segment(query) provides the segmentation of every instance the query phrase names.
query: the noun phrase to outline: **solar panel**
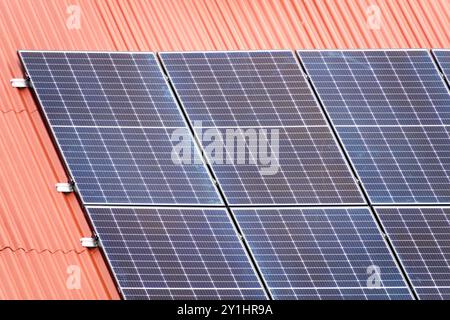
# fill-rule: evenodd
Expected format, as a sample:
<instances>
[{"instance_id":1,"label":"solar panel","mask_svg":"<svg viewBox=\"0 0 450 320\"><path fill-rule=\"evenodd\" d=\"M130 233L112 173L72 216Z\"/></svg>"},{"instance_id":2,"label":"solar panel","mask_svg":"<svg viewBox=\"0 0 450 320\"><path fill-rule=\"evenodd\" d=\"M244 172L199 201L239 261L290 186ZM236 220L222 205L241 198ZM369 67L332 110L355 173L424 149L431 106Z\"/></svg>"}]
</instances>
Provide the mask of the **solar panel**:
<instances>
[{"instance_id":1,"label":"solar panel","mask_svg":"<svg viewBox=\"0 0 450 320\"><path fill-rule=\"evenodd\" d=\"M164 65L190 119L194 123L200 121L204 127L211 127L224 126L230 127L255 126L305 126L326 125L325 120L300 70L294 55L289 51L231 51L227 52L194 52L174 53L170 52L160 53Z\"/></svg>"},{"instance_id":2,"label":"solar panel","mask_svg":"<svg viewBox=\"0 0 450 320\"><path fill-rule=\"evenodd\" d=\"M184 127L185 123L175 103L170 89L164 77L153 53L73 52L20 51L20 56L28 74L31 78L35 90L50 125L71 126L123 126L154 127Z\"/></svg>"},{"instance_id":3,"label":"solar panel","mask_svg":"<svg viewBox=\"0 0 450 320\"><path fill-rule=\"evenodd\" d=\"M265 294L233 227L225 209L107 207L88 207L87 210L116 277L122 293L126 299L266 299Z\"/></svg>"},{"instance_id":4,"label":"solar panel","mask_svg":"<svg viewBox=\"0 0 450 320\"><path fill-rule=\"evenodd\" d=\"M209 147L211 139L204 139L206 133L215 130L219 133L217 140L224 142L223 157L218 160L209 153L205 154L229 203L233 205L246 205L319 204L364 203L362 196L303 74L293 53L289 51L251 51L247 52L215 52L161 53L160 56L184 108L205 150ZM243 141L245 147L241 149L230 142ZM269 150L268 154L260 152L262 146ZM234 132L236 139L230 139L230 132ZM238 154L246 160L239 163ZM271 172L262 172L271 168Z\"/></svg>"},{"instance_id":5,"label":"solar panel","mask_svg":"<svg viewBox=\"0 0 450 320\"><path fill-rule=\"evenodd\" d=\"M450 164L448 154L450 146L448 140L450 136L446 126L450 123L450 98L448 90L439 75L427 50L393 50L389 51L298 51L299 55L309 75L370 198L373 203L450 203Z\"/></svg>"},{"instance_id":6,"label":"solar panel","mask_svg":"<svg viewBox=\"0 0 450 320\"><path fill-rule=\"evenodd\" d=\"M450 50L434 49L433 48L433 53L442 71L447 79L447 80L450 84Z\"/></svg>"},{"instance_id":7,"label":"solar panel","mask_svg":"<svg viewBox=\"0 0 450 320\"><path fill-rule=\"evenodd\" d=\"M70 170L85 203L101 203L118 204L122 203L143 204L220 204L214 186L202 164L178 164L172 160L174 143L171 139L171 129L165 128L113 127L63 127L55 126L53 129ZM193 151L195 144L190 141Z\"/></svg>"},{"instance_id":8,"label":"solar panel","mask_svg":"<svg viewBox=\"0 0 450 320\"><path fill-rule=\"evenodd\" d=\"M174 152L179 142L173 135L179 130L185 132L185 142L190 148L193 159L201 159L168 85L154 55L149 53L46 52L21 51L20 55L37 96L83 202L89 204L221 204L218 194L202 161L186 163L176 159Z\"/></svg>"},{"instance_id":9,"label":"solar panel","mask_svg":"<svg viewBox=\"0 0 450 320\"><path fill-rule=\"evenodd\" d=\"M392 243L420 299L450 299L450 208L438 207L411 207L395 208L379 207L375 209L379 216Z\"/></svg>"},{"instance_id":10,"label":"solar panel","mask_svg":"<svg viewBox=\"0 0 450 320\"><path fill-rule=\"evenodd\" d=\"M233 210L265 280L275 299L411 299L411 295L393 258L368 209L360 208L329 207L329 208L237 209Z\"/></svg>"}]
</instances>

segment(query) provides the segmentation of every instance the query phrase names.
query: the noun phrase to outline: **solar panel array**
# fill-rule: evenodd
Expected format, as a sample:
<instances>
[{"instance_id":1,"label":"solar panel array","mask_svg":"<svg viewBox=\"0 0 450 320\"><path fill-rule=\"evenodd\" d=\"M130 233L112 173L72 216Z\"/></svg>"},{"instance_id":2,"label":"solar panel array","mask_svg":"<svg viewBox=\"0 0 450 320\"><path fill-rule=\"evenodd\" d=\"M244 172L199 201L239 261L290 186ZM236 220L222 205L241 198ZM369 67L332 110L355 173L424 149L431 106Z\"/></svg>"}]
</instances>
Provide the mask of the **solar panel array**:
<instances>
[{"instance_id":1,"label":"solar panel array","mask_svg":"<svg viewBox=\"0 0 450 320\"><path fill-rule=\"evenodd\" d=\"M195 209L112 207L88 207L87 209L96 231L101 237L101 242L124 295L130 299L267 299L227 214L226 209Z\"/></svg>"},{"instance_id":2,"label":"solar panel array","mask_svg":"<svg viewBox=\"0 0 450 320\"><path fill-rule=\"evenodd\" d=\"M416 295L422 299L450 299L449 208L442 205L450 202L450 94L429 53L424 50L334 51L298 51L299 60L291 51L268 51L160 53L160 63L153 53L55 52L21 51L20 56L50 129L124 298L129 299L350 299L411 299ZM448 50L434 50L433 54L445 74ZM367 203L353 172L361 179ZM305 77L302 66L310 78Z\"/></svg>"},{"instance_id":3,"label":"solar panel array","mask_svg":"<svg viewBox=\"0 0 450 320\"><path fill-rule=\"evenodd\" d=\"M437 49L433 49L433 54L435 57L444 75L449 83L450 85L450 50Z\"/></svg>"},{"instance_id":4,"label":"solar panel array","mask_svg":"<svg viewBox=\"0 0 450 320\"><path fill-rule=\"evenodd\" d=\"M304 77L293 53L289 51L273 51L257 52L244 52L161 53L160 56L178 96L194 128L213 129L219 131L224 139L229 140L228 129L240 130L240 140L246 142L246 151L250 159L240 164L235 161L218 161L205 153L230 205L333 204L362 204L364 201L358 188L315 98ZM271 143L271 134L277 131L279 139L278 163L265 164L260 162L271 159L251 150L251 145L266 145L272 153L276 150ZM224 148L226 154L224 158L233 160L236 147ZM261 130L265 130L266 139L261 139ZM210 142L201 139L204 149ZM273 169L265 174L263 169ZM253 130L254 135L249 134L249 130Z\"/></svg>"},{"instance_id":5,"label":"solar panel array","mask_svg":"<svg viewBox=\"0 0 450 320\"><path fill-rule=\"evenodd\" d=\"M378 207L376 211L385 227L388 235L392 240L394 246L418 295L422 299L450 299L450 208L438 207L428 207L388 208Z\"/></svg>"},{"instance_id":6,"label":"solar panel array","mask_svg":"<svg viewBox=\"0 0 450 320\"><path fill-rule=\"evenodd\" d=\"M298 53L315 87L322 102L334 125L372 202L376 204L389 203L450 203L450 197L450 160L448 153L450 146L447 126L450 122L450 99L448 91L440 76L427 50L414 50L408 51L396 50L394 51L299 51Z\"/></svg>"},{"instance_id":7,"label":"solar panel array","mask_svg":"<svg viewBox=\"0 0 450 320\"><path fill-rule=\"evenodd\" d=\"M169 87L153 54L129 53L63 52L45 52L21 51L20 55L33 84L36 94L84 203L91 204L222 204L204 165L195 163L179 164L172 161L173 146L179 142L171 138L175 129L188 130ZM193 147L192 154L198 151Z\"/></svg>"},{"instance_id":8,"label":"solar panel array","mask_svg":"<svg viewBox=\"0 0 450 320\"><path fill-rule=\"evenodd\" d=\"M341 208L243 209L233 210L272 293L275 299L411 299L411 295L383 239L369 210L365 208Z\"/></svg>"}]
</instances>

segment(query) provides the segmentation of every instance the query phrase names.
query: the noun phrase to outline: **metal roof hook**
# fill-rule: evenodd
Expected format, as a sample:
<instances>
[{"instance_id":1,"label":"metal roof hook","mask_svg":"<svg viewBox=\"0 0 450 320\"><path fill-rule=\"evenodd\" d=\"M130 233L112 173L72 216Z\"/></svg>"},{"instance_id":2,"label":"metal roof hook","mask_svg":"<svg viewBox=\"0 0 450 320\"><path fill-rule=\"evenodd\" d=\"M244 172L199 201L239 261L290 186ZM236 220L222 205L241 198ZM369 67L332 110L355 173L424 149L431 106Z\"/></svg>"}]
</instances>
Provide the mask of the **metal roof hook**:
<instances>
[{"instance_id":1,"label":"metal roof hook","mask_svg":"<svg viewBox=\"0 0 450 320\"><path fill-rule=\"evenodd\" d=\"M86 248L94 248L98 247L98 237L94 236L95 237L84 237L80 239L81 245Z\"/></svg>"},{"instance_id":2,"label":"metal roof hook","mask_svg":"<svg viewBox=\"0 0 450 320\"><path fill-rule=\"evenodd\" d=\"M32 87L31 82L29 78L24 79L22 78L14 78L10 80L12 87L17 88L30 88Z\"/></svg>"},{"instance_id":3,"label":"metal roof hook","mask_svg":"<svg viewBox=\"0 0 450 320\"><path fill-rule=\"evenodd\" d=\"M67 182L65 183L56 183L55 187L56 187L57 192L64 193L70 193L74 191L73 187L73 183Z\"/></svg>"}]
</instances>

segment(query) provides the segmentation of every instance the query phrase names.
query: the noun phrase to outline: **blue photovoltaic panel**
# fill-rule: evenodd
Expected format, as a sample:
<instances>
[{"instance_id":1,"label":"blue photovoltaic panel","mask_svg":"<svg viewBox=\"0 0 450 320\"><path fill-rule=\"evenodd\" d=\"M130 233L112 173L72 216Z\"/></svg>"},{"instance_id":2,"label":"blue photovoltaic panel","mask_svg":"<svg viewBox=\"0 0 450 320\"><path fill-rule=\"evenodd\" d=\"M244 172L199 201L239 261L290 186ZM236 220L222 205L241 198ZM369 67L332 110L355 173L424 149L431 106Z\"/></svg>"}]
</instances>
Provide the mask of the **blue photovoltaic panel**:
<instances>
[{"instance_id":1,"label":"blue photovoltaic panel","mask_svg":"<svg viewBox=\"0 0 450 320\"><path fill-rule=\"evenodd\" d=\"M419 203L444 202L450 202L450 127L444 126L394 126L382 127L370 126L368 127L338 127L337 130L366 189L373 202L378 203L396 203L415 202Z\"/></svg>"},{"instance_id":2,"label":"blue photovoltaic panel","mask_svg":"<svg viewBox=\"0 0 450 320\"><path fill-rule=\"evenodd\" d=\"M78 126L138 126L161 127L184 127L185 124L153 53L119 53L97 52L56 52L20 51L20 55L27 73L30 77L34 88L48 120L51 125Z\"/></svg>"},{"instance_id":3,"label":"blue photovoltaic panel","mask_svg":"<svg viewBox=\"0 0 450 320\"><path fill-rule=\"evenodd\" d=\"M236 217L271 293L275 299L412 299L411 294L369 210L365 208L342 208L276 209L237 209L233 210Z\"/></svg>"},{"instance_id":4,"label":"blue photovoltaic panel","mask_svg":"<svg viewBox=\"0 0 450 320\"><path fill-rule=\"evenodd\" d=\"M88 207L87 209L104 250L112 267L122 293L126 299L266 299L266 296L227 214L226 209L197 209L112 207Z\"/></svg>"},{"instance_id":5,"label":"blue photovoltaic panel","mask_svg":"<svg viewBox=\"0 0 450 320\"><path fill-rule=\"evenodd\" d=\"M447 50L433 49L433 53L445 76L449 82L450 84L450 50Z\"/></svg>"},{"instance_id":6,"label":"blue photovoltaic panel","mask_svg":"<svg viewBox=\"0 0 450 320\"><path fill-rule=\"evenodd\" d=\"M450 157L450 136L447 126L450 122L450 96L427 50L393 50L391 51L298 51L299 55L331 119L370 198L373 203L450 203Z\"/></svg>"},{"instance_id":7,"label":"blue photovoltaic panel","mask_svg":"<svg viewBox=\"0 0 450 320\"><path fill-rule=\"evenodd\" d=\"M113 204L222 204L216 190L202 161L180 162L174 161L174 151L179 143L176 132L183 132L184 141L190 148L189 156L193 159L201 158L190 137L189 131L168 85L154 55L150 53L47 52L20 51L21 57L34 89L79 193L84 203Z\"/></svg>"},{"instance_id":8,"label":"blue photovoltaic panel","mask_svg":"<svg viewBox=\"0 0 450 320\"><path fill-rule=\"evenodd\" d=\"M215 188L202 164L196 164L192 158L192 164L186 164L174 162L173 155L173 149L177 141L173 142L171 138L172 129L168 128L110 127L67 127L55 126L53 129L61 149L84 203L173 204L221 204ZM195 147L193 142L189 139L188 144L195 153ZM185 139L190 138L186 128Z\"/></svg>"},{"instance_id":9,"label":"blue photovoltaic panel","mask_svg":"<svg viewBox=\"0 0 450 320\"><path fill-rule=\"evenodd\" d=\"M441 299L450 300L450 208L438 207L417 207L387 208L377 207L376 211L381 220L408 275L420 299Z\"/></svg>"},{"instance_id":10,"label":"blue photovoltaic panel","mask_svg":"<svg viewBox=\"0 0 450 320\"><path fill-rule=\"evenodd\" d=\"M250 204L318 204L365 203L344 159L293 53L289 51L251 51L245 52L162 53L160 56L191 123L197 132L208 160L229 203L233 205ZM226 145L218 152L224 155L219 159L210 152L212 129L220 135L214 140L223 141ZM245 142L245 147L239 151L237 141ZM229 131L236 132L236 139L230 137ZM244 161L239 161L237 155L243 155Z\"/></svg>"},{"instance_id":11,"label":"blue photovoltaic panel","mask_svg":"<svg viewBox=\"0 0 450 320\"><path fill-rule=\"evenodd\" d=\"M325 120L292 52L288 51L248 51L236 52L211 52L159 53L164 65L190 119L195 124L200 121L203 127L225 126L230 127L241 126L294 126L315 125L326 126Z\"/></svg>"}]
</instances>

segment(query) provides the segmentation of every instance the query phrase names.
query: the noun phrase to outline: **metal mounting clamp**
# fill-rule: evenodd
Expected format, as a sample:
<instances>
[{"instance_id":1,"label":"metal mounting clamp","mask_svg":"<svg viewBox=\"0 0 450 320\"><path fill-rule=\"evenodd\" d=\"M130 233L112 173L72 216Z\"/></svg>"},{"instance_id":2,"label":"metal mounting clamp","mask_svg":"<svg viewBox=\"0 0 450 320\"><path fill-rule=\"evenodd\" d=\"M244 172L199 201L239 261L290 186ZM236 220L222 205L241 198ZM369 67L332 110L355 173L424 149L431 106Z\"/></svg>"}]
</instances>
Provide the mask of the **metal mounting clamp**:
<instances>
[{"instance_id":1,"label":"metal mounting clamp","mask_svg":"<svg viewBox=\"0 0 450 320\"><path fill-rule=\"evenodd\" d=\"M73 184L71 183L56 183L55 187L56 187L57 192L65 193L69 193L73 192Z\"/></svg>"},{"instance_id":2,"label":"metal mounting clamp","mask_svg":"<svg viewBox=\"0 0 450 320\"><path fill-rule=\"evenodd\" d=\"M84 237L80 239L80 241L82 246L88 248L94 248L98 247L98 241L97 237L91 238L93 237Z\"/></svg>"},{"instance_id":3,"label":"metal mounting clamp","mask_svg":"<svg viewBox=\"0 0 450 320\"><path fill-rule=\"evenodd\" d=\"M26 88L31 87L31 83L29 79L17 78L13 78L15 79L11 79L10 82L12 86L12 87L17 88Z\"/></svg>"}]
</instances>

